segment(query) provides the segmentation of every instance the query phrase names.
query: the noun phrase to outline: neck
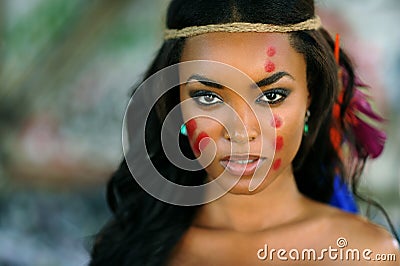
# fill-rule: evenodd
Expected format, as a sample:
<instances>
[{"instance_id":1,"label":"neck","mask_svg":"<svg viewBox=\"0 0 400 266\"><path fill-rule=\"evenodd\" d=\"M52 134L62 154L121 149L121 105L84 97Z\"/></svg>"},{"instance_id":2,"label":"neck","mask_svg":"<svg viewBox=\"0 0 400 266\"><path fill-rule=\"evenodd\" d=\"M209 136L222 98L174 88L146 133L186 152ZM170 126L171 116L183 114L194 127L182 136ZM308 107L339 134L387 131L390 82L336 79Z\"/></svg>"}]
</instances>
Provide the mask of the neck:
<instances>
[{"instance_id":1,"label":"neck","mask_svg":"<svg viewBox=\"0 0 400 266\"><path fill-rule=\"evenodd\" d=\"M219 199L210 203L206 204L200 208L199 212L194 222L195 226L208 228L232 230L242 232L253 232L262 231L294 220L299 217L304 209L302 203L304 198L297 188L293 173L292 168L288 167L265 188L257 193L250 195L241 195L228 193Z\"/></svg>"}]
</instances>

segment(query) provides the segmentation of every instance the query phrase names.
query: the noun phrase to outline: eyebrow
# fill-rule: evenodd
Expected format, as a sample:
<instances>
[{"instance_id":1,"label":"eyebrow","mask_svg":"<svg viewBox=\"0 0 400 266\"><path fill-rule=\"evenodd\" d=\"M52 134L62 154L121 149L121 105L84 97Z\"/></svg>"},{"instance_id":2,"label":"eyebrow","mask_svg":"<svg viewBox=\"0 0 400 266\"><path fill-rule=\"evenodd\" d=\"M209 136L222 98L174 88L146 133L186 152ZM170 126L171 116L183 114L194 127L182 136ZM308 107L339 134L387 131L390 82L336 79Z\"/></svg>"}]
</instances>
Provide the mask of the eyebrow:
<instances>
[{"instance_id":1,"label":"eyebrow","mask_svg":"<svg viewBox=\"0 0 400 266\"><path fill-rule=\"evenodd\" d=\"M192 81L196 81L201 83L206 86L215 88L220 89L224 88L223 87L223 85L217 83L217 82L207 78L198 74L193 74L195 75L191 75L187 80L186 83L188 83Z\"/></svg>"},{"instance_id":2,"label":"eyebrow","mask_svg":"<svg viewBox=\"0 0 400 266\"><path fill-rule=\"evenodd\" d=\"M286 72L282 71L272 74L272 75L261 80L252 85L253 88L261 87L270 85L277 82L277 81L286 76L293 80L295 80L293 76ZM206 86L216 88L221 90L224 86L210 79L198 74L193 74L187 79L186 83L193 81L199 82Z\"/></svg>"},{"instance_id":3,"label":"eyebrow","mask_svg":"<svg viewBox=\"0 0 400 266\"><path fill-rule=\"evenodd\" d=\"M277 82L277 81L286 76L293 80L295 80L293 76L286 72L283 71L275 73L270 76L263 79L255 83L255 85L253 85L254 88L256 84L259 87L267 86Z\"/></svg>"}]
</instances>

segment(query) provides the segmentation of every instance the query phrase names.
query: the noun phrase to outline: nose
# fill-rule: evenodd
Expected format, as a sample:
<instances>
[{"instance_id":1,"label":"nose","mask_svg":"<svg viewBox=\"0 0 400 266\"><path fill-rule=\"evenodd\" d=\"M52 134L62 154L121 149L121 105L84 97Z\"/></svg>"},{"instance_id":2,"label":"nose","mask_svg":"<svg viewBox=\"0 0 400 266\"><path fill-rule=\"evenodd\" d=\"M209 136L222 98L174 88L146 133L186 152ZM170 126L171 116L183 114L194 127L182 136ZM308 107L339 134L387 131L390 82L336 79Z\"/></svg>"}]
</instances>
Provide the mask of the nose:
<instances>
[{"instance_id":1,"label":"nose","mask_svg":"<svg viewBox=\"0 0 400 266\"><path fill-rule=\"evenodd\" d=\"M232 115L230 115L225 126L224 134L224 138L232 142L239 143L246 143L250 141L254 141L258 137L260 133L260 128L259 122L254 112L247 102L242 101L234 106L232 111L234 111Z\"/></svg>"}]
</instances>

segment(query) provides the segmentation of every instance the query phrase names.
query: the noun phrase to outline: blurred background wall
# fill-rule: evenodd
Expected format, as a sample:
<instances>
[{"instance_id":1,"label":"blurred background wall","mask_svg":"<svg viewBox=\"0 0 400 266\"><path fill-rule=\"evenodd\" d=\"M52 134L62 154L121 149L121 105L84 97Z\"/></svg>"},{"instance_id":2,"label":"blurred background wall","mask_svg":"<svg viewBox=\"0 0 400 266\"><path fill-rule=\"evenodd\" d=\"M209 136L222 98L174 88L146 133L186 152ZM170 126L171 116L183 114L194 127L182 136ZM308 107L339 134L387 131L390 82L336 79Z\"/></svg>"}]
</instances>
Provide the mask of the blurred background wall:
<instances>
[{"instance_id":1,"label":"blurred background wall","mask_svg":"<svg viewBox=\"0 0 400 266\"><path fill-rule=\"evenodd\" d=\"M164 14L168 0L121 0L117 1L99 0L1 0L0 8L0 265L83 265L87 263L91 237L106 221L110 214L105 203L105 183L122 158L121 128L124 111L132 85L137 82L161 44ZM396 0L377 1L373 0L316 0L323 21L333 35L338 31L342 36L342 46L349 51L363 80L372 85L378 107L387 119L388 142L382 157L368 164L362 184L362 191L380 201L389 213L398 231L400 227L400 106L400 33L397 27L400 16L400 2ZM377 212L374 221L387 225Z\"/></svg>"}]
</instances>

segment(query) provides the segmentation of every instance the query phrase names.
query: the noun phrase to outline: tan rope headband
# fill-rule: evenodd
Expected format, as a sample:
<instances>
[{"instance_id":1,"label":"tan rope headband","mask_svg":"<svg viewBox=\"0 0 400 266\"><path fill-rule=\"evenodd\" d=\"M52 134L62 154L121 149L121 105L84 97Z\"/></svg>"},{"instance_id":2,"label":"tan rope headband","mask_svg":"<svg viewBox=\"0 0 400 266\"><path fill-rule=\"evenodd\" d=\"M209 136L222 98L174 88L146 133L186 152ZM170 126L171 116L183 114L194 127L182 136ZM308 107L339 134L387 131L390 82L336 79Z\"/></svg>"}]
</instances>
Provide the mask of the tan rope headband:
<instances>
[{"instance_id":1,"label":"tan rope headband","mask_svg":"<svg viewBox=\"0 0 400 266\"><path fill-rule=\"evenodd\" d=\"M226 24L213 24L202 26L197 26L187 27L179 30L175 29L169 29L165 30L164 40L179 38L184 37L190 37L202 34L214 32L228 32L232 33L245 32L254 32L267 33L276 32L283 33L296 31L309 30L315 30L321 27L321 22L320 17L316 16L307 20L296 24L282 25L267 24L257 23L246 23L238 22Z\"/></svg>"}]
</instances>

